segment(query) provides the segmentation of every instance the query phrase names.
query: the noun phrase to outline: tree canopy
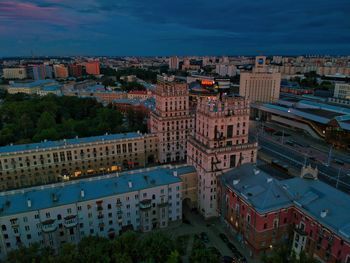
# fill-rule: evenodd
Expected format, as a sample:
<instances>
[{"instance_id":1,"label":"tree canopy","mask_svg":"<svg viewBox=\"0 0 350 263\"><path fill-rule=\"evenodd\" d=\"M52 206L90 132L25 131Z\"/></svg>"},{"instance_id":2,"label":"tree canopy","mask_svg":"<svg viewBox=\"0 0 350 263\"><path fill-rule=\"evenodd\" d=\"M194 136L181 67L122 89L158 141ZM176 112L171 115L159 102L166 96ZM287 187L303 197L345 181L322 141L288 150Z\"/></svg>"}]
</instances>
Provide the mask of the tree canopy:
<instances>
[{"instance_id":1,"label":"tree canopy","mask_svg":"<svg viewBox=\"0 0 350 263\"><path fill-rule=\"evenodd\" d=\"M23 143L39 142L45 140L56 140L66 138L72 138L76 136L83 137L101 135L107 133L116 133L141 130L146 132L146 125L143 120L146 116L138 114L129 113L125 120L123 114L110 106L105 107L92 98L83 98L49 95L42 97L23 94L16 94L12 95L4 93L0 93L0 100L2 100L0 107L0 146L12 143L18 144ZM135 120L129 118L137 118Z\"/></svg>"},{"instance_id":2,"label":"tree canopy","mask_svg":"<svg viewBox=\"0 0 350 263\"><path fill-rule=\"evenodd\" d=\"M265 263L317 263L318 261L313 258L309 256L303 252L300 253L299 258L296 257L295 253L291 252L291 250L289 246L283 246L272 249L274 250L268 255L264 255L262 258L262 262Z\"/></svg>"},{"instance_id":3,"label":"tree canopy","mask_svg":"<svg viewBox=\"0 0 350 263\"><path fill-rule=\"evenodd\" d=\"M64 244L56 255L51 248L41 248L37 243L29 247L22 247L9 253L6 262L11 263L20 263L24 262L37 263L100 263L134 263L138 262L151 263L180 263L180 255L177 251L173 240L163 233L159 232L154 232L138 235L134 232L127 232L112 240L101 237L92 236L83 238L80 243L76 245L69 243Z\"/></svg>"}]
</instances>

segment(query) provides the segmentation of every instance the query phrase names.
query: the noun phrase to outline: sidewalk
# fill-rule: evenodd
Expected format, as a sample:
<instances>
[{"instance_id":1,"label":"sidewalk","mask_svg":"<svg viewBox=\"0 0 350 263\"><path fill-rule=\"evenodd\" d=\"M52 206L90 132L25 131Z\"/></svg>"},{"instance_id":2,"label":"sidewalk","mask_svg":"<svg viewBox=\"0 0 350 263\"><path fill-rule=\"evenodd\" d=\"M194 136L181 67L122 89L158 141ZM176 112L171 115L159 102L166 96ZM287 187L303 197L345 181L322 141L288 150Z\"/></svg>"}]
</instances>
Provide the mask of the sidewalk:
<instances>
[{"instance_id":1,"label":"sidewalk","mask_svg":"<svg viewBox=\"0 0 350 263\"><path fill-rule=\"evenodd\" d=\"M237 235L227 228L224 222L217 218L206 221L204 219L201 215L188 211L184 211L185 216L192 224L184 224L179 222L171 225L167 228L163 230L170 235L174 237L185 235L192 235L191 239L189 241L187 249L187 256L183 256L184 262L188 262L188 257L191 253L190 249L192 248L191 241L193 242L193 234L199 234L203 232L207 233L209 240L206 246L214 246L219 250L222 255L227 256L234 256L230 250L227 246L221 239L219 236L220 233L224 233L229 239L246 258L248 263L260 263L260 260L251 258L249 250L238 241Z\"/></svg>"}]
</instances>

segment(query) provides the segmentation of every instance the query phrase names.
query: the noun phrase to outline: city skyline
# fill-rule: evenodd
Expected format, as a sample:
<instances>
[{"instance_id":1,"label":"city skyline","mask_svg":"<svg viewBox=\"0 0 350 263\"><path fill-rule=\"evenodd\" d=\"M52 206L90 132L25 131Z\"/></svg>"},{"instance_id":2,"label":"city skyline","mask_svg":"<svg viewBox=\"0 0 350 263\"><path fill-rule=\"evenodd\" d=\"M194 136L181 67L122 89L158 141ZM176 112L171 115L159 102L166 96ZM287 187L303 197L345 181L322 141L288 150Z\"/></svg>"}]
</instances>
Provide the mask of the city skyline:
<instances>
[{"instance_id":1,"label":"city skyline","mask_svg":"<svg viewBox=\"0 0 350 263\"><path fill-rule=\"evenodd\" d=\"M215 4L209 1L178 1L168 4L163 1L153 1L149 3L133 0L116 3L108 0L102 1L34 0L30 1L17 0L0 2L0 57L15 56L66 56L75 55L110 56L215 55L286 54L290 55L299 54L342 55L350 53L349 36L350 21L346 18L350 5L344 0L333 1L331 5L325 1L309 1L305 4L301 1L261 1L255 2L221 1Z\"/></svg>"}]
</instances>

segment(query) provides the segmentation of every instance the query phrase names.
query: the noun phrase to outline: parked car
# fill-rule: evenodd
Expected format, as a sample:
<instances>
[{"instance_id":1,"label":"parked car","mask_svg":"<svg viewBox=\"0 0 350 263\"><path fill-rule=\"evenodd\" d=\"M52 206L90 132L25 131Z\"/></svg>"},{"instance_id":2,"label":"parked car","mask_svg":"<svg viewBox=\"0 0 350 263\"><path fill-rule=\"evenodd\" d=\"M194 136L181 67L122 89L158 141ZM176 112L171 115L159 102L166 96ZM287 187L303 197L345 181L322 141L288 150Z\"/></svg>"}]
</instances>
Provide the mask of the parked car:
<instances>
[{"instance_id":1,"label":"parked car","mask_svg":"<svg viewBox=\"0 0 350 263\"><path fill-rule=\"evenodd\" d=\"M222 233L220 233L219 236L222 240L223 242L228 243L229 241L226 235Z\"/></svg>"}]
</instances>

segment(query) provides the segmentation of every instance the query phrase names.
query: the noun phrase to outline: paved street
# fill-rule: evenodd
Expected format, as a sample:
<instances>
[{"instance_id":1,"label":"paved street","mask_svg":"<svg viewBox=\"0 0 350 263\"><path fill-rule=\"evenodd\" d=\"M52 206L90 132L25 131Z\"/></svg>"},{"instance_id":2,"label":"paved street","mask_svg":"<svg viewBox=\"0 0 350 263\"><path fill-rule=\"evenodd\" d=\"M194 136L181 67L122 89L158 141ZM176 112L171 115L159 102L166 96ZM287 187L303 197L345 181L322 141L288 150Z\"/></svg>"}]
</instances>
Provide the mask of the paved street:
<instances>
[{"instance_id":1,"label":"paved street","mask_svg":"<svg viewBox=\"0 0 350 263\"><path fill-rule=\"evenodd\" d=\"M228 230L223 222L221 222L218 218L207 221L205 221L201 215L191 212L185 208L184 211L185 218L189 220L191 224L177 223L172 225L164 230L168 234L174 237L185 235L190 235L199 234L202 232L206 232L209 238L208 247L213 246L219 250L222 255L233 256L232 252L229 249L225 243L220 239L219 234L224 233L236 247L246 258L249 263L259 263L260 261L250 257L248 250L242 247L241 243L238 242L236 236Z\"/></svg>"},{"instance_id":2,"label":"paved street","mask_svg":"<svg viewBox=\"0 0 350 263\"><path fill-rule=\"evenodd\" d=\"M305 162L310 163L314 166L317 166L319 171L319 178L324 181L345 191L350 192L350 175L349 177L350 170L347 168L335 166L332 162L330 166L325 166L322 158L316 156L314 160L310 159L308 154L304 153L313 149L307 149L310 147L303 147L306 148L302 151L297 148L291 147L287 145L282 144L272 139L265 135L259 135L259 142L260 150L265 153L269 155L278 159L282 160L287 163L300 169Z\"/></svg>"}]
</instances>

